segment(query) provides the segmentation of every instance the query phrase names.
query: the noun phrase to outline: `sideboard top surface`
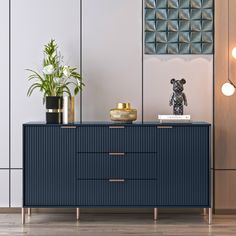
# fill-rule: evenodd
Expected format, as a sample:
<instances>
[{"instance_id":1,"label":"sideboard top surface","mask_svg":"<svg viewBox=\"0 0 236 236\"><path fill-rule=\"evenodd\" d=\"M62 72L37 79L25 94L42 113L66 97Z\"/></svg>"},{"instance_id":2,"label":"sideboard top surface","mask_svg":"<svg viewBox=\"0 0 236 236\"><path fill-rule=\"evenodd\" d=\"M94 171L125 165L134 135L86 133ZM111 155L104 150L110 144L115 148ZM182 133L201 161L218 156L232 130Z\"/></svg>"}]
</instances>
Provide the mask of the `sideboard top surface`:
<instances>
[{"instance_id":1,"label":"sideboard top surface","mask_svg":"<svg viewBox=\"0 0 236 236\"><path fill-rule=\"evenodd\" d=\"M107 122L103 121L105 122L98 121L100 122L81 122L83 123L78 122L67 124L47 124L44 122L28 122L23 124L23 126L157 126L155 125L162 126L211 126L211 124L207 122L199 121L190 122L184 123L169 123L151 122L143 122L125 123Z\"/></svg>"}]
</instances>

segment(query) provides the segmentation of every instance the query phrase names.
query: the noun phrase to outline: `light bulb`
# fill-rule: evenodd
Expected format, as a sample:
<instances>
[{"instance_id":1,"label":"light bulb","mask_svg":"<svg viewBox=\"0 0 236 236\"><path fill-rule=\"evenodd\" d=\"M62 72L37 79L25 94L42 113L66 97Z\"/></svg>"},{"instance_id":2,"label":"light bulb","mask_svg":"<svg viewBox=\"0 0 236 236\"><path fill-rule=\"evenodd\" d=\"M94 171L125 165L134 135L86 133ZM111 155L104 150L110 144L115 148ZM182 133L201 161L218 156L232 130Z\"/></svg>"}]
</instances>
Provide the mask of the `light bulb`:
<instances>
[{"instance_id":1,"label":"light bulb","mask_svg":"<svg viewBox=\"0 0 236 236\"><path fill-rule=\"evenodd\" d=\"M232 51L232 55L235 60L236 58L236 47L234 47Z\"/></svg>"},{"instance_id":2,"label":"light bulb","mask_svg":"<svg viewBox=\"0 0 236 236\"><path fill-rule=\"evenodd\" d=\"M234 94L235 90L235 88L231 83L227 82L228 83L223 84L222 89L222 93L226 96L232 96Z\"/></svg>"}]
</instances>

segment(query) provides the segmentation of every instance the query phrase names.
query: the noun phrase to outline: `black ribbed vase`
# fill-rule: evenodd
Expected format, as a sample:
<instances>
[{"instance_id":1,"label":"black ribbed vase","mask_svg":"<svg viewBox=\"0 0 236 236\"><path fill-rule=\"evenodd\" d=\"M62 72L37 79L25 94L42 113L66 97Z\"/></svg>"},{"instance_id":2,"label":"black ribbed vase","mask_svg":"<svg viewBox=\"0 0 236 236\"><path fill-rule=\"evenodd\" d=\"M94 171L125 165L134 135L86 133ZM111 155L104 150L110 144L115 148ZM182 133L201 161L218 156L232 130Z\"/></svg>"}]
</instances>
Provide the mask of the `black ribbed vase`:
<instances>
[{"instance_id":1,"label":"black ribbed vase","mask_svg":"<svg viewBox=\"0 0 236 236\"><path fill-rule=\"evenodd\" d=\"M63 97L61 96L47 96L46 99L46 123L49 124L62 124L63 122Z\"/></svg>"}]
</instances>

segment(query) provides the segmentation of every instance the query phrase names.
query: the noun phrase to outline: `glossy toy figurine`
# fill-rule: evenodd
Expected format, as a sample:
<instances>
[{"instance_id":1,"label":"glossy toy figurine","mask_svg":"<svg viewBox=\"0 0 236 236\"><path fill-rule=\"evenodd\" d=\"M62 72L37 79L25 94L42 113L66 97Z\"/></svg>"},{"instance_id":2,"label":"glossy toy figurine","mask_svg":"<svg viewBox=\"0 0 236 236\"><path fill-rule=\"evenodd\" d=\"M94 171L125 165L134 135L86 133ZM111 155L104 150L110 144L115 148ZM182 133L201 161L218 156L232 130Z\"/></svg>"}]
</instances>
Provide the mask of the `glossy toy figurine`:
<instances>
[{"instance_id":1,"label":"glossy toy figurine","mask_svg":"<svg viewBox=\"0 0 236 236\"><path fill-rule=\"evenodd\" d=\"M183 93L184 87L183 85L186 83L186 80L184 79L179 80L171 79L170 83L173 84L173 91L174 91L171 97L169 104L171 106L173 106L173 114L176 115L183 115L184 107L184 105L187 106L187 99L185 94Z\"/></svg>"}]
</instances>

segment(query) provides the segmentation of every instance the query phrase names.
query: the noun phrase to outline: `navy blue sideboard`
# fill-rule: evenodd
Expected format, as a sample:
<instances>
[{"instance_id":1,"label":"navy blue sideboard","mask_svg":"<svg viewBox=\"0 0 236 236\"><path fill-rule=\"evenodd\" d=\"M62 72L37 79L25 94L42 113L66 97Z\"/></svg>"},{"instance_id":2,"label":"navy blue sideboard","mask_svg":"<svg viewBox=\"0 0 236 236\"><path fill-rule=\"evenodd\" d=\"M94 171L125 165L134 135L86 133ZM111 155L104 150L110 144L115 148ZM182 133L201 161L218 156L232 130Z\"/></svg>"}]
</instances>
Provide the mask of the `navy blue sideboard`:
<instances>
[{"instance_id":1,"label":"navy blue sideboard","mask_svg":"<svg viewBox=\"0 0 236 236\"><path fill-rule=\"evenodd\" d=\"M103 123L88 123L68 125L48 125L41 123L28 123L23 125L23 208L68 207L74 208L103 207L126 207L165 208L169 207L188 208L211 208L210 197L210 125L205 123L170 124L148 123L123 124Z\"/></svg>"}]
</instances>

